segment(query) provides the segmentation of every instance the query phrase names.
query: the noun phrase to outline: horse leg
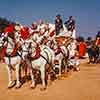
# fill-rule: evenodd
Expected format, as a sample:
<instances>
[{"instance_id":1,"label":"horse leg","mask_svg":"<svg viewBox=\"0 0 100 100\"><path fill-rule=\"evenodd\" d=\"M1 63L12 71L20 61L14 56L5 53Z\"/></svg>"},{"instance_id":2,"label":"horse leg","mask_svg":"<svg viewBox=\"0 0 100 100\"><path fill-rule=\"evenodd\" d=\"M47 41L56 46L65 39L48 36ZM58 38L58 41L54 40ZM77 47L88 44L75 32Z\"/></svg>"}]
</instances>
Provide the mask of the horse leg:
<instances>
[{"instance_id":1,"label":"horse leg","mask_svg":"<svg viewBox=\"0 0 100 100\"><path fill-rule=\"evenodd\" d=\"M51 77L50 73L47 73L48 78L47 79L47 83L50 87L51 83Z\"/></svg>"},{"instance_id":2,"label":"horse leg","mask_svg":"<svg viewBox=\"0 0 100 100\"><path fill-rule=\"evenodd\" d=\"M28 70L30 77L31 75L32 83L30 86L31 89L34 89L35 87L35 81L33 72L32 63L31 65L32 62L28 59L25 60L28 67L29 71Z\"/></svg>"},{"instance_id":3,"label":"horse leg","mask_svg":"<svg viewBox=\"0 0 100 100\"><path fill-rule=\"evenodd\" d=\"M60 80L61 76L61 71L62 61L60 59L59 64L59 72L58 77Z\"/></svg>"},{"instance_id":4,"label":"horse leg","mask_svg":"<svg viewBox=\"0 0 100 100\"><path fill-rule=\"evenodd\" d=\"M49 85L49 87L52 83L52 81L53 77L51 77L55 75L55 77L56 77L55 73L50 64L49 67L48 72L46 72L47 77L48 75L47 81L47 85Z\"/></svg>"},{"instance_id":5,"label":"horse leg","mask_svg":"<svg viewBox=\"0 0 100 100\"><path fill-rule=\"evenodd\" d=\"M88 61L89 65L92 61L92 55L89 55L89 63Z\"/></svg>"},{"instance_id":6,"label":"horse leg","mask_svg":"<svg viewBox=\"0 0 100 100\"><path fill-rule=\"evenodd\" d=\"M20 88L21 87L20 76L20 64L17 64L16 67L16 89Z\"/></svg>"},{"instance_id":7,"label":"horse leg","mask_svg":"<svg viewBox=\"0 0 100 100\"><path fill-rule=\"evenodd\" d=\"M34 89L35 87L35 81L33 71L32 67L30 70L31 80L32 78L32 85L31 83L30 88Z\"/></svg>"},{"instance_id":8,"label":"horse leg","mask_svg":"<svg viewBox=\"0 0 100 100\"><path fill-rule=\"evenodd\" d=\"M23 75L25 76L25 80L27 80L27 67L28 69L26 62L24 61L22 61L22 67Z\"/></svg>"},{"instance_id":9,"label":"horse leg","mask_svg":"<svg viewBox=\"0 0 100 100\"><path fill-rule=\"evenodd\" d=\"M40 68L41 75L42 85L41 91L45 90L46 89L45 76L45 66L41 66L41 70Z\"/></svg>"},{"instance_id":10,"label":"horse leg","mask_svg":"<svg viewBox=\"0 0 100 100\"><path fill-rule=\"evenodd\" d=\"M80 66L79 68L80 64L80 63L78 59L76 59L76 65L75 63L76 67L76 71L80 71Z\"/></svg>"},{"instance_id":11,"label":"horse leg","mask_svg":"<svg viewBox=\"0 0 100 100\"><path fill-rule=\"evenodd\" d=\"M35 77L33 71L32 64L28 59L27 62L29 68L29 72L31 76L32 82L32 84L30 86L31 89L34 89L36 86L35 81Z\"/></svg>"},{"instance_id":12,"label":"horse leg","mask_svg":"<svg viewBox=\"0 0 100 100\"><path fill-rule=\"evenodd\" d=\"M68 65L66 59L64 59L64 67L65 65L64 72L64 77L68 77Z\"/></svg>"},{"instance_id":13,"label":"horse leg","mask_svg":"<svg viewBox=\"0 0 100 100\"><path fill-rule=\"evenodd\" d=\"M67 69L68 71L67 63L65 58L64 57L61 61L61 65L60 63L61 69L61 77L62 79L67 77L68 75Z\"/></svg>"},{"instance_id":14,"label":"horse leg","mask_svg":"<svg viewBox=\"0 0 100 100\"><path fill-rule=\"evenodd\" d=\"M9 80L8 84L8 88L12 88L15 84L15 81L12 80L12 70L11 65L9 65L7 66L8 74L8 82Z\"/></svg>"}]
</instances>

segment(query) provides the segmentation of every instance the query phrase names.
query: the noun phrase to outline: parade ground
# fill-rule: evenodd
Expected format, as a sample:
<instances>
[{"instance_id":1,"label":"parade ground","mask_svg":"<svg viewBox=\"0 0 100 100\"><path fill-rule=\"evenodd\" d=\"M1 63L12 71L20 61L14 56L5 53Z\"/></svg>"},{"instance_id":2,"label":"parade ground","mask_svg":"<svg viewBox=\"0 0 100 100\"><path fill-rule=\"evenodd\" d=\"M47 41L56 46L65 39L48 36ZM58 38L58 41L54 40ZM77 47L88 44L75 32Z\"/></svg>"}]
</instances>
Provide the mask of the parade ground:
<instances>
[{"instance_id":1,"label":"parade ground","mask_svg":"<svg viewBox=\"0 0 100 100\"><path fill-rule=\"evenodd\" d=\"M33 90L29 88L30 81L23 84L21 88L19 89L11 88L13 89L8 89L7 86L8 81L7 77L7 73L6 66L5 64L0 64L0 100L100 100L100 64L87 64L87 61L81 61L80 70L79 72L73 72L65 79L58 80L58 79L54 81L53 82L51 85L49 85L45 91L40 91L40 87L39 85L34 89Z\"/></svg>"}]
</instances>

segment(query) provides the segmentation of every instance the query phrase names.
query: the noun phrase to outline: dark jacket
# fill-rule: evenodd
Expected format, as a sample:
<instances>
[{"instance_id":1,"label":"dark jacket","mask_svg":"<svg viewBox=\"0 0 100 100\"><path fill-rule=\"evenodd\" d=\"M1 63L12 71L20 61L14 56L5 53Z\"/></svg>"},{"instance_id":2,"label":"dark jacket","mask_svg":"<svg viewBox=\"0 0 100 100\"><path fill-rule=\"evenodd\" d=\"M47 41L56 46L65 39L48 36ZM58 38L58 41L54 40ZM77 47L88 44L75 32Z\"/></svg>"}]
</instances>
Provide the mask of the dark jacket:
<instances>
[{"instance_id":1,"label":"dark jacket","mask_svg":"<svg viewBox=\"0 0 100 100\"><path fill-rule=\"evenodd\" d=\"M70 19L64 23L68 30L69 31L73 31L74 28L75 30L75 20L71 19Z\"/></svg>"}]
</instances>

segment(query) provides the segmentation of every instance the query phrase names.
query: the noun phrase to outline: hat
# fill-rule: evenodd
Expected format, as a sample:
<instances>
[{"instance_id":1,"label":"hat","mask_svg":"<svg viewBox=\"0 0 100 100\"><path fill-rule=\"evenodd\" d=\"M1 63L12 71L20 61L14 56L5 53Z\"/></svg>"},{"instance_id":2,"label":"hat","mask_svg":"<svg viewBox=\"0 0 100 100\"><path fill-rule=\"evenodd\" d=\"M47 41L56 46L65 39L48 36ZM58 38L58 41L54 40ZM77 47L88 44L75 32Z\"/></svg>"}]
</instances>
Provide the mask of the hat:
<instances>
[{"instance_id":1,"label":"hat","mask_svg":"<svg viewBox=\"0 0 100 100\"><path fill-rule=\"evenodd\" d=\"M72 16L69 16L69 18L72 18Z\"/></svg>"},{"instance_id":2,"label":"hat","mask_svg":"<svg viewBox=\"0 0 100 100\"><path fill-rule=\"evenodd\" d=\"M59 14L57 14L56 17L61 17L61 15Z\"/></svg>"}]
</instances>

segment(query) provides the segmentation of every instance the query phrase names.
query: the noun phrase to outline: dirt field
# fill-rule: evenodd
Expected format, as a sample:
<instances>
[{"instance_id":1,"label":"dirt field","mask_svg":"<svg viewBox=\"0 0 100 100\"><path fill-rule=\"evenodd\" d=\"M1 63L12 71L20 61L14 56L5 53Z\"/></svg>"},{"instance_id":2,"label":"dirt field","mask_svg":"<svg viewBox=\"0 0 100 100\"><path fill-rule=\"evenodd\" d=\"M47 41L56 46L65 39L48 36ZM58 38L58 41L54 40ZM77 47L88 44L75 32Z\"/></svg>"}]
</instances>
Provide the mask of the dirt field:
<instances>
[{"instance_id":1,"label":"dirt field","mask_svg":"<svg viewBox=\"0 0 100 100\"><path fill-rule=\"evenodd\" d=\"M80 67L80 72L72 72L72 75L67 78L64 80L56 80L51 84L53 85L48 86L47 90L45 91L40 91L40 86L38 86L33 90L29 88L29 84L31 83L25 83L21 88L16 90L15 88L10 89L7 89L7 82L8 84L7 76L7 72L6 68L4 64L0 64L0 100L100 100L100 65L93 65L91 64L89 65L85 63L82 63Z\"/></svg>"}]
</instances>

